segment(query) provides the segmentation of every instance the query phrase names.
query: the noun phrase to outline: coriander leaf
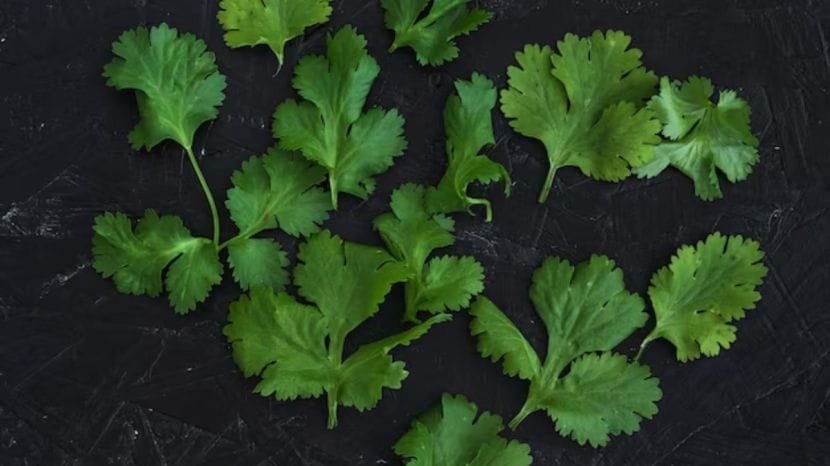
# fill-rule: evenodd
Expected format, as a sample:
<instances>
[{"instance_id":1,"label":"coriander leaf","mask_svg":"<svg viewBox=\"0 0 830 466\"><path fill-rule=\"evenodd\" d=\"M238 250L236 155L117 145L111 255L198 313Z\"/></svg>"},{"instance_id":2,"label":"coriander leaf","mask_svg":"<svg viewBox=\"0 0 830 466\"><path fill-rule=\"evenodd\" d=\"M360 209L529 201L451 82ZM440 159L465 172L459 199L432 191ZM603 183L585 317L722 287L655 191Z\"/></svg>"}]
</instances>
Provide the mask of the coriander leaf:
<instances>
[{"instance_id":1,"label":"coriander leaf","mask_svg":"<svg viewBox=\"0 0 830 466\"><path fill-rule=\"evenodd\" d=\"M407 266L411 275L405 286L406 308L404 320L417 321L417 311L436 313L447 310L456 311L469 305L471 298L483 290L484 269L473 257L443 257L433 259L427 263L428 256L436 249L452 245L454 241L452 220L441 214L428 214L424 203L425 187L406 183L393 193L391 204L392 211L378 217L374 224L392 254Z\"/></svg>"},{"instance_id":2,"label":"coriander leaf","mask_svg":"<svg viewBox=\"0 0 830 466\"><path fill-rule=\"evenodd\" d=\"M694 181L696 195L705 200L714 200L722 197L717 171L722 171L731 183L746 179L759 159L757 138L753 135L750 125L750 108L746 101L738 97L734 91L721 91L717 104L710 100L714 92L714 88L708 79L692 76L684 83L672 82L667 78L661 78L659 95L653 97L649 104L664 125L663 134L672 142L664 142L656 147L654 160L636 169L637 176L651 178L657 176L671 164Z\"/></svg>"},{"instance_id":3,"label":"coriander leaf","mask_svg":"<svg viewBox=\"0 0 830 466\"><path fill-rule=\"evenodd\" d=\"M475 205L483 205L486 210L486 221L492 221L492 208L489 200L470 197L467 193L469 184L476 181L485 184L505 180L505 196L510 194L510 178L505 168L479 153L483 147L495 143L492 126L491 113L497 98L496 90L492 82L481 74L474 73L470 81L458 80L455 84L458 93L449 97L444 114L449 162L448 170L437 187L430 190L427 197L427 203L431 211L447 213L469 210Z\"/></svg>"},{"instance_id":4,"label":"coriander leaf","mask_svg":"<svg viewBox=\"0 0 830 466\"><path fill-rule=\"evenodd\" d=\"M383 388L400 388L402 380L408 375L402 362L392 360L389 352L397 346L407 345L427 332L432 325L450 319L448 315L437 315L425 322L395 335L361 346L344 361L343 352L345 338L350 331L373 315L393 284L406 278L407 270L381 249L346 242L324 230L301 245L299 256L301 262L295 269L295 281L301 294L315 306L302 305L285 293L276 295L267 287L254 285L249 295L232 304L229 322L224 331L233 346L235 360L246 376L259 375L263 378L254 390L264 396L275 395L278 399L315 398L327 392L330 429L336 426L338 405L350 406L362 411L374 407L380 399Z\"/></svg>"},{"instance_id":5,"label":"coriander leaf","mask_svg":"<svg viewBox=\"0 0 830 466\"><path fill-rule=\"evenodd\" d=\"M534 274L530 297L548 332L547 356L542 364L532 347L515 326L493 303L483 297L479 298L470 310L472 316L471 333L478 338L478 352L494 361L503 359L504 373L531 381L525 405L509 425L514 429L532 412L543 409L553 419L560 434L571 437L582 445L588 440L594 447L606 445L609 435L636 432L641 418L649 418L658 410L654 404L661 396L656 379L651 378L648 368L635 363L628 363L624 357L609 352L647 320L642 299L626 291L622 273L611 260L603 256L593 256L590 260L575 266L556 257L548 258ZM617 402L616 393L627 393L628 399ZM588 374L590 366L598 370L596 374Z\"/></svg>"},{"instance_id":6,"label":"coriander leaf","mask_svg":"<svg viewBox=\"0 0 830 466\"><path fill-rule=\"evenodd\" d=\"M281 65L284 60L284 49L287 42L303 34L307 28L328 21L332 9L328 0L308 0L301 2L294 0L223 0L219 3L220 10L217 17L226 32L224 38L228 46L234 48L264 44L268 45L276 56Z\"/></svg>"},{"instance_id":7,"label":"coriander leaf","mask_svg":"<svg viewBox=\"0 0 830 466\"><path fill-rule=\"evenodd\" d=\"M404 369L404 363L393 359L388 353L397 346L407 346L412 342L425 334L433 325L451 320L451 316L447 314L439 314L398 334L362 346L353 354L346 359L343 364L343 374L340 390L341 404L363 411L372 408L380 401L383 388L399 389L403 380L408 376L408 372Z\"/></svg>"},{"instance_id":8,"label":"coriander leaf","mask_svg":"<svg viewBox=\"0 0 830 466\"><path fill-rule=\"evenodd\" d=\"M366 199L374 191L375 183L373 177L387 170L406 147L403 131L404 119L396 110L385 111L376 107L362 114L369 91L380 70L378 64L367 52L365 38L349 25L327 39L328 52L326 57L313 55L304 57L297 66L293 85L304 101L287 100L275 110L273 131L283 149L300 151L307 159L320 165L328 171L332 205L336 210L338 203L338 193L344 192Z\"/></svg>"},{"instance_id":9,"label":"coriander leaf","mask_svg":"<svg viewBox=\"0 0 830 466\"><path fill-rule=\"evenodd\" d=\"M453 39L462 35L468 35L493 18L491 12L477 8L469 9L467 0L395 0L380 0L385 12L385 24L395 32L395 39L389 50L393 51L401 47L411 47L416 53L417 61L422 65L437 66L455 59L459 51ZM433 4L427 12L428 3Z\"/></svg>"},{"instance_id":10,"label":"coriander leaf","mask_svg":"<svg viewBox=\"0 0 830 466\"><path fill-rule=\"evenodd\" d=\"M264 285L276 290L280 290L290 281L286 269L289 263L287 255L283 250L280 244L270 239L262 239L242 238L229 244L228 248L229 262L235 279L245 291L256 285Z\"/></svg>"},{"instance_id":11,"label":"coriander leaf","mask_svg":"<svg viewBox=\"0 0 830 466\"><path fill-rule=\"evenodd\" d=\"M307 236L317 232L324 221L328 219L328 211L331 209L326 192L316 186L325 179L325 171L295 154L273 148L268 150L267 154L260 157L254 157L243 163L242 170L234 172L231 180L235 187L228 191L227 207L234 222L240 230L239 236L244 238L265 230L279 228L293 236Z\"/></svg>"},{"instance_id":12,"label":"coriander leaf","mask_svg":"<svg viewBox=\"0 0 830 466\"><path fill-rule=\"evenodd\" d=\"M275 295L271 289L263 286L254 286L248 296L244 295L230 306L229 323L224 329L224 334L232 345L234 359L246 377L262 374L262 379L253 391L264 396L274 395L281 400L316 397L335 384L337 366L329 359L326 345L327 329L325 318L316 308L298 303L290 295L283 293Z\"/></svg>"},{"instance_id":13,"label":"coriander leaf","mask_svg":"<svg viewBox=\"0 0 830 466\"><path fill-rule=\"evenodd\" d=\"M636 329L644 325L648 317L643 310L645 305L641 297L626 290L622 271L607 257L594 255L586 262L573 266L567 261L553 257L546 260L533 276L530 297L547 330L550 346L556 348L555 354L547 356L546 364L557 373L569 362L583 353L612 350Z\"/></svg>"},{"instance_id":14,"label":"coriander leaf","mask_svg":"<svg viewBox=\"0 0 830 466\"><path fill-rule=\"evenodd\" d=\"M598 354L586 354L572 363L570 370L552 390L545 410L555 422L557 430L564 436L570 436L582 446L587 442L596 447L605 445L609 440L609 435L630 434L638 431L641 418L649 419L658 412L654 402L662 397L657 378L652 378L648 367L633 363L629 363L625 356L608 352Z\"/></svg>"},{"instance_id":15,"label":"coriander leaf","mask_svg":"<svg viewBox=\"0 0 830 466\"><path fill-rule=\"evenodd\" d=\"M532 463L529 446L517 441L508 442L498 435L503 429L502 419L498 416L485 411L479 414L477 406L460 395L455 396L443 394L440 405L428 410L414 421L411 428L394 446L394 452L407 460L406 464L414 466L526 466Z\"/></svg>"},{"instance_id":16,"label":"coriander leaf","mask_svg":"<svg viewBox=\"0 0 830 466\"><path fill-rule=\"evenodd\" d=\"M486 297L482 296L477 299L470 312L474 316L470 328L472 336L478 337L477 349L482 356L496 362L503 358L503 369L505 374L512 377L518 377L525 380L530 380L538 376L542 365L537 354L530 343L526 340L519 329Z\"/></svg>"},{"instance_id":17,"label":"coriander leaf","mask_svg":"<svg viewBox=\"0 0 830 466\"><path fill-rule=\"evenodd\" d=\"M143 27L124 32L113 45L113 52L117 57L103 68L108 85L120 90L130 89L135 90L141 120L128 137L135 150L145 147L148 151L164 140L174 140L187 150L191 150L195 132L204 122L215 119L218 114L218 108L224 101L225 77L218 72L214 55L207 51L204 42L189 34L179 35L178 31L163 23L148 30Z\"/></svg>"},{"instance_id":18,"label":"coriander leaf","mask_svg":"<svg viewBox=\"0 0 830 466\"><path fill-rule=\"evenodd\" d=\"M163 272L169 266L166 283L170 301L177 313L183 314L194 309L196 304L206 298L212 286L221 282L222 268L215 245L207 239L193 237L178 216L160 216L154 210L147 210L144 216L137 224L134 231L131 220L122 213L106 213L96 217L93 240L93 267L105 278L112 277L119 292L137 295L159 296L163 288L162 279Z\"/></svg>"},{"instance_id":19,"label":"coriander leaf","mask_svg":"<svg viewBox=\"0 0 830 466\"><path fill-rule=\"evenodd\" d=\"M768 271L762 262L764 255L757 242L738 236L727 237L716 232L694 246L684 246L678 249L668 266L657 271L652 278L649 294L656 315L656 326L643 342L642 348L657 338L665 338L675 346L677 359L684 362L699 358L701 354L708 356L717 356L722 348L727 349L735 339L736 328L729 323L745 317L745 311L754 308L756 303L761 297L757 289Z\"/></svg>"},{"instance_id":20,"label":"coriander leaf","mask_svg":"<svg viewBox=\"0 0 830 466\"><path fill-rule=\"evenodd\" d=\"M294 272L294 280L300 295L316 305L326 318L334 342L342 342L346 335L378 311L378 307L390 290L393 284L404 281L409 277L409 270L380 248L345 242L341 239L324 230L300 246L298 257L300 261Z\"/></svg>"},{"instance_id":21,"label":"coriander leaf","mask_svg":"<svg viewBox=\"0 0 830 466\"><path fill-rule=\"evenodd\" d=\"M467 256L461 257L449 256L435 257L426 265L423 283L419 290L416 308L433 313L441 312L445 310L457 311L469 306L471 299L483 291L484 269L473 257Z\"/></svg>"},{"instance_id":22,"label":"coriander leaf","mask_svg":"<svg viewBox=\"0 0 830 466\"><path fill-rule=\"evenodd\" d=\"M169 300L175 311L180 314L184 314L195 309L196 304L205 300L213 286L218 285L222 281L223 266L219 259L216 245L206 238L199 238L197 244L184 252L171 264L166 277L166 284L169 294Z\"/></svg>"},{"instance_id":23,"label":"coriander leaf","mask_svg":"<svg viewBox=\"0 0 830 466\"><path fill-rule=\"evenodd\" d=\"M652 159L655 144L659 143L660 121L654 118L651 110L640 107L653 92L657 79L655 75L641 66L641 50L628 48L632 38L619 31L594 32L589 38L581 38L569 33L557 44L558 54L548 46L528 45L516 55L519 66L508 67L508 88L501 92L501 108L513 128L522 135L540 140L545 146L550 164L548 175L539 197L541 203L547 199L557 169L567 166L577 166L586 176L605 181L619 181L630 175L630 167L641 166Z\"/></svg>"}]
</instances>

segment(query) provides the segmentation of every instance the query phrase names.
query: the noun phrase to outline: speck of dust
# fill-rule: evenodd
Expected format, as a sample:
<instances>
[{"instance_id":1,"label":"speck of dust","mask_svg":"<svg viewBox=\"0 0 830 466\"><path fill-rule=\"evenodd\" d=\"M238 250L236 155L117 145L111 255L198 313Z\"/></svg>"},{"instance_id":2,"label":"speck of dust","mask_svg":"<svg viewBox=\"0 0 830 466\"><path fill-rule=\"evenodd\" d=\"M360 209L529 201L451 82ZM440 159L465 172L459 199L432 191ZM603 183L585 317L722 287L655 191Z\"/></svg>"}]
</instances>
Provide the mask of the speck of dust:
<instances>
[{"instance_id":1,"label":"speck of dust","mask_svg":"<svg viewBox=\"0 0 830 466\"><path fill-rule=\"evenodd\" d=\"M5 43L7 39L5 38L7 37L0 37L0 43Z\"/></svg>"}]
</instances>

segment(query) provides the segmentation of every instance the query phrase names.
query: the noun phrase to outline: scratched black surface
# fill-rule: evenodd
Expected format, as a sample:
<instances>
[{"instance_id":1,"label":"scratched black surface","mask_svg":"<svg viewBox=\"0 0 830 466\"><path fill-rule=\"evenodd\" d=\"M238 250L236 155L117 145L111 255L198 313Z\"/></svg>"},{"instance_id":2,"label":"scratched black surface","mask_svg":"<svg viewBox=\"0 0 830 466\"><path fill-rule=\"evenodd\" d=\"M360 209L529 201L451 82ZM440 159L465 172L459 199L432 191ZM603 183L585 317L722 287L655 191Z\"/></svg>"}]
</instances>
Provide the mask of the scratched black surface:
<instances>
[{"instance_id":1,"label":"scratched black surface","mask_svg":"<svg viewBox=\"0 0 830 466\"><path fill-rule=\"evenodd\" d=\"M369 221L384 210L391 190L403 181L437 182L444 164L441 112L453 80L479 70L503 85L513 52L528 42L552 43L567 32L587 33L596 28L620 28L633 35L650 68L680 79L697 72L738 91L753 104L753 125L761 140L761 162L748 182L725 186L725 200L707 204L695 198L690 181L673 171L654 180L607 184L590 181L573 170L561 171L548 204L535 204L545 164L541 145L511 133L501 115L496 118L497 144L489 153L510 168L515 196L505 201L494 189L496 222L459 216L458 253L474 254L487 268L487 292L541 348L544 337L526 295L530 274L545 256L556 254L579 262L594 252L612 255L624 269L629 287L644 293L648 278L680 244L696 241L715 230L752 236L762 241L770 271L759 308L740 324L738 342L720 357L683 365L674 361L668 344L655 344L643 357L663 383L660 413L633 436L619 437L599 451L560 438L543 414L534 414L513 435L531 444L536 464L825 464L830 450L829 200L830 144L828 137L830 15L823 1L727 0L482 0L496 15L493 22L462 43L462 59L436 70L417 67L411 52L385 53L391 38L376 2L335 0L333 21L288 46L287 64L275 78L276 61L266 48L228 50L215 19L217 1L105 0L4 0L0 5L0 415L0 465L185 464L366 465L399 463L389 448L417 414L437 401L442 392L464 393L483 407L509 417L520 407L527 384L501 375L499 367L477 356L464 313L397 354L412 373L400 391L386 391L378 408L363 414L343 408L339 430L326 431L323 404L319 399L282 403L250 393L254 383L240 376L221 332L229 302L240 293L228 277L197 313L176 318L164 300L120 295L90 268L90 225L96 213L118 209L138 216L146 207L181 215L194 231L208 234L210 224L202 195L180 150L169 144L149 154L130 151L125 136L137 119L133 97L106 87L100 75L112 42L123 29L164 21L207 40L230 84L220 118L199 132L197 144L204 170L218 194L228 188L231 170L270 145L270 117L276 104L292 95L289 82L298 55L321 51L325 32L350 22L368 37L371 51L383 68L369 103L399 108L407 118L408 153L380 181L376 195L366 202L348 199L327 226L349 240L378 243ZM352 337L352 345L397 329L402 292L396 289L380 314ZM632 355L634 338L619 349Z\"/></svg>"}]
</instances>

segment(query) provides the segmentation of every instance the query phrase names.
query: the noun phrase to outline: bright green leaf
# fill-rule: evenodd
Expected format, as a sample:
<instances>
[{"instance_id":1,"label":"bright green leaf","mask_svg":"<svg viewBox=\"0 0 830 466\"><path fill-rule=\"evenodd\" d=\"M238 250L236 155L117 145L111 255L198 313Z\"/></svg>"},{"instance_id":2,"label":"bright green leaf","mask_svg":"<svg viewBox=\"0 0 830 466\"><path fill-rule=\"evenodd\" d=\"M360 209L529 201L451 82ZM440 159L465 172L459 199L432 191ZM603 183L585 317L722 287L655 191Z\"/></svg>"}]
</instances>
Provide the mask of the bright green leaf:
<instances>
[{"instance_id":1,"label":"bright green leaf","mask_svg":"<svg viewBox=\"0 0 830 466\"><path fill-rule=\"evenodd\" d=\"M389 251L399 260L407 265L411 273L405 289L406 303L405 320L417 321L417 311L436 313L448 310L455 311L467 306L472 298L483 290L484 269L473 257L448 257L436 258L427 263L427 259L434 250L452 245L454 241L452 220L441 214L428 214L425 205L425 187L406 183L393 193L391 204L392 212L381 215L374 222Z\"/></svg>"},{"instance_id":2,"label":"bright green leaf","mask_svg":"<svg viewBox=\"0 0 830 466\"><path fill-rule=\"evenodd\" d=\"M329 360L326 345L327 329L325 319L316 308L297 303L292 297L284 293L275 295L270 288L255 285L248 296L244 295L238 301L231 304L228 322L223 332L232 345L234 359L246 377L262 374L263 378L254 390L264 396L274 395L281 400L316 397L336 383L335 365Z\"/></svg>"},{"instance_id":3,"label":"bright green leaf","mask_svg":"<svg viewBox=\"0 0 830 466\"><path fill-rule=\"evenodd\" d=\"M660 399L661 394L648 369L610 351L645 323L644 303L640 297L626 291L622 273L611 260L603 256L594 256L588 261L575 266L556 257L548 258L534 274L530 297L548 332L547 354L542 364L533 348L517 328L492 302L482 297L471 308L471 333L478 337L478 349L482 355L494 361L503 360L504 373L531 381L526 403L510 424L514 428L533 412L544 409L553 419L560 434L571 437L582 445L588 440L594 447L606 445L609 435L638 431L641 418L650 418L657 410L654 403Z\"/></svg>"},{"instance_id":4,"label":"bright green leaf","mask_svg":"<svg viewBox=\"0 0 830 466\"><path fill-rule=\"evenodd\" d=\"M731 183L746 179L759 159L757 138L753 135L750 125L750 108L746 101L738 97L735 92L726 90L721 92L717 103L710 101L715 89L708 79L694 76L684 83L672 82L667 78L662 78L660 85L660 94L652 98L649 107L654 110L664 125L663 134L671 141L660 144L656 149L653 161L637 168L636 172L641 177L655 177L671 164L694 181L696 196L706 200L714 200L722 197L717 171L723 172Z\"/></svg>"},{"instance_id":5,"label":"bright green leaf","mask_svg":"<svg viewBox=\"0 0 830 466\"><path fill-rule=\"evenodd\" d=\"M200 238L195 246L187 250L173 262L168 271L166 278L169 300L175 311L180 314L184 314L195 309L196 304L205 300L214 286L222 282L223 266L219 259L217 248L209 239Z\"/></svg>"},{"instance_id":6,"label":"bright green leaf","mask_svg":"<svg viewBox=\"0 0 830 466\"><path fill-rule=\"evenodd\" d=\"M443 394L441 404L430 409L413 422L410 430L395 444L394 449L397 454L407 460L406 464L410 466L526 466L532 463L529 446L516 441L508 442L498 435L503 429L502 419L498 416L485 411L479 414L477 406L460 395L455 396Z\"/></svg>"},{"instance_id":7,"label":"bright green leaf","mask_svg":"<svg viewBox=\"0 0 830 466\"><path fill-rule=\"evenodd\" d=\"M645 100L652 95L657 78L641 66L641 52L637 49L629 49L630 37L619 31L596 32L584 39L568 33L557 45L558 53L546 46L528 45L516 55L518 66L508 67L508 89L501 91L501 108L513 128L522 135L540 140L546 148L550 165L548 175L539 198L540 203L547 199L557 169L568 166L578 167L586 176L605 181L619 181L630 175L630 168L642 165L652 159L655 144L659 143L660 123L650 110L641 107Z\"/></svg>"},{"instance_id":8,"label":"bright green leaf","mask_svg":"<svg viewBox=\"0 0 830 466\"><path fill-rule=\"evenodd\" d=\"M417 61L422 65L437 66L455 59L459 51L454 40L457 37L470 34L492 18L492 13L478 8L468 9L469 0L387 0L380 0L386 13L385 18L386 25L395 32L395 39L389 51L402 47L411 47L416 53ZM430 3L431 7L427 10Z\"/></svg>"},{"instance_id":9,"label":"bright green leaf","mask_svg":"<svg viewBox=\"0 0 830 466\"><path fill-rule=\"evenodd\" d=\"M699 358L701 354L708 356L717 356L722 348L728 348L735 339L736 328L729 323L743 318L746 310L753 309L761 296L757 289L768 271L762 262L764 255L757 242L737 236L728 237L716 233L694 246L684 246L679 249L669 265L658 270L652 278L649 293L656 317L656 326L643 344L661 337L667 339L676 347L678 360L684 362Z\"/></svg>"},{"instance_id":10,"label":"bright green leaf","mask_svg":"<svg viewBox=\"0 0 830 466\"><path fill-rule=\"evenodd\" d=\"M324 230L302 245L299 256L301 263L295 270L295 277L301 294L316 306L302 305L285 293L275 294L271 289L261 286L252 287L251 293L232 305L225 334L233 346L235 360L246 376L260 375L262 379L254 390L264 396L275 395L278 399L315 398L326 392L330 428L336 427L338 405L350 406L362 411L374 407L381 398L383 388L397 389L408 375L403 362L395 361L389 354L395 347L408 345L425 334L432 325L449 320L450 316L442 314L400 333L359 347L352 355L344 359L343 350L345 338L349 331L373 315L393 284L406 278L405 269L381 249L346 242Z\"/></svg>"},{"instance_id":11,"label":"bright green leaf","mask_svg":"<svg viewBox=\"0 0 830 466\"><path fill-rule=\"evenodd\" d=\"M279 228L292 236L307 236L317 232L324 221L328 219L328 212L331 208L327 194L317 186L325 179L325 171L296 154L272 148L264 156L254 157L243 163L242 169L235 172L232 177L233 188L229 190L226 204L234 222L240 230L240 236L244 238L265 230Z\"/></svg>"},{"instance_id":12,"label":"bright green leaf","mask_svg":"<svg viewBox=\"0 0 830 466\"><path fill-rule=\"evenodd\" d=\"M378 64L367 52L365 38L349 25L327 39L328 51L327 56L306 56L297 65L293 85L304 101L288 100L280 105L275 111L273 131L283 149L300 151L307 159L320 165L328 171L332 205L337 208L339 192L344 192L366 199L375 189L374 177L391 167L394 158L402 154L407 145L403 135L404 118L395 110L385 111L376 107L364 113L363 108L372 85L380 71Z\"/></svg>"},{"instance_id":13,"label":"bright green leaf","mask_svg":"<svg viewBox=\"0 0 830 466\"><path fill-rule=\"evenodd\" d=\"M503 180L505 185L505 196L510 194L510 178L505 168L479 153L484 147L495 143L492 125L491 112L496 103L497 93L492 81L482 75L474 73L470 81L458 80L455 84L458 93L449 97L444 114L449 162L447 171L437 187L430 190L427 197L427 203L431 211L447 213L469 210L477 204L486 207L486 221L492 221L492 208L489 200L471 197L467 192L469 185L474 182L487 184Z\"/></svg>"},{"instance_id":14,"label":"bright green leaf","mask_svg":"<svg viewBox=\"0 0 830 466\"><path fill-rule=\"evenodd\" d=\"M545 408L550 417L555 420L557 430L564 436L570 436L580 444L590 443L592 447L604 446L609 440L609 435L631 434L639 430L641 418L650 419L658 412L655 404L662 396L657 379L652 377L648 367L635 363L629 363L625 356L606 352L599 354L586 354L572 363L569 372L551 392Z\"/></svg>"},{"instance_id":15,"label":"bright green leaf","mask_svg":"<svg viewBox=\"0 0 830 466\"><path fill-rule=\"evenodd\" d=\"M196 304L204 300L213 286L221 282L222 268L215 245L209 240L192 236L178 216L158 216L154 210L148 210L133 230L131 221L122 213L106 213L97 217L94 227L93 248L93 267L106 278L112 277L119 291L127 294L157 296L162 292L162 275L169 265L166 282L170 301L177 313L183 314L193 310Z\"/></svg>"},{"instance_id":16,"label":"bright green leaf","mask_svg":"<svg viewBox=\"0 0 830 466\"><path fill-rule=\"evenodd\" d=\"M328 21L332 10L328 0L222 0L219 5L218 19L226 32L224 38L228 46L234 48L264 44L268 45L277 57L280 64L284 61L284 49L287 42L303 34L307 28Z\"/></svg>"},{"instance_id":17,"label":"bright green leaf","mask_svg":"<svg viewBox=\"0 0 830 466\"><path fill-rule=\"evenodd\" d=\"M487 298L481 295L469 310L473 319L470 326L471 334L477 338L478 342L477 349L482 356L496 362L503 358L503 369L505 374L512 377L518 377L525 380L530 380L538 376L541 369L541 363L537 354L532 346L525 338L517 327Z\"/></svg>"},{"instance_id":18,"label":"bright green leaf","mask_svg":"<svg viewBox=\"0 0 830 466\"><path fill-rule=\"evenodd\" d=\"M104 67L104 75L107 79L107 84L120 90L130 89L135 91L141 120L128 137L135 150L145 147L148 151L164 140L174 140L186 149L191 150L195 132L204 122L215 119L218 114L218 108L224 100L225 78L218 71L213 53L207 52L205 43L190 34L179 35L177 30L163 23L148 30L143 27L124 32L113 45L113 52L117 57Z\"/></svg>"},{"instance_id":19,"label":"bright green leaf","mask_svg":"<svg viewBox=\"0 0 830 466\"><path fill-rule=\"evenodd\" d=\"M262 285L267 286L274 290L282 290L289 281L288 273L286 269L289 263L287 255L278 243L270 239L257 239L243 238L228 245L229 263L232 269L235 280L239 283L243 290L247 290L256 285Z\"/></svg>"}]
</instances>

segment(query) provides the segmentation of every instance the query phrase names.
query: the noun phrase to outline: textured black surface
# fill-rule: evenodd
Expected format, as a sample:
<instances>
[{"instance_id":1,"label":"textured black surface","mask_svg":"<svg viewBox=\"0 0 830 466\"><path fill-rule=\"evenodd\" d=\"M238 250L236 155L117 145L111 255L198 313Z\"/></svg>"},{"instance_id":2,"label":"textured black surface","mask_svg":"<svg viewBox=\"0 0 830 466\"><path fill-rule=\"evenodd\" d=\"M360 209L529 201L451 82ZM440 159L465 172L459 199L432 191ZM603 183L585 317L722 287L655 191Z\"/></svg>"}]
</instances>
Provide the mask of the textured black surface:
<instances>
[{"instance_id":1,"label":"textured black surface","mask_svg":"<svg viewBox=\"0 0 830 466\"><path fill-rule=\"evenodd\" d=\"M530 417L513 435L531 444L536 464L825 464L830 453L830 341L829 192L830 20L825 2L796 0L482 0L496 15L493 22L462 42L462 58L440 69L421 69L409 50L386 54L391 39L376 1L334 0L333 21L288 46L287 64L275 78L276 61L267 48L228 50L215 17L217 0L3 0L0 9L0 464L65 465L98 464L261 464L294 465L399 464L389 449L414 416L437 401L442 392L464 393L481 406L510 418L520 406L527 386L476 355L465 313L435 329L418 343L396 352L412 373L400 391L386 391L378 408L363 414L343 408L338 430L327 432L321 399L282 403L250 393L254 381L242 379L221 332L229 302L240 294L229 276L197 313L176 318L164 299L123 296L90 268L90 226L96 213L119 209L135 216L147 208L181 215L194 232L209 234L210 220L199 186L180 150L168 144L150 154L131 152L125 137L137 119L133 96L106 88L99 72L110 57L110 44L123 29L164 21L207 40L230 84L220 118L199 132L196 144L207 176L220 198L241 161L269 147L271 114L277 103L292 95L289 82L298 55L322 51L325 32L351 22L364 34L383 69L369 103L399 108L406 117L409 151L380 181L376 195L364 203L348 197L328 227L350 240L378 243L369 221L385 209L390 191L403 181L437 182L445 165L441 112L454 80L480 70L502 85L514 52L527 42L552 43L568 31L584 34L594 29L619 28L632 34L650 69L681 79L695 72L712 78L717 85L736 89L753 104L753 125L761 141L761 161L748 182L725 186L725 200L706 204L694 197L691 181L672 171L654 180L608 184L590 181L574 170L561 170L548 204L534 203L546 166L541 145L513 134L499 114L496 121L498 144L489 153L508 167L514 180L514 196L505 201L494 188L495 223L460 216L457 253L472 253L488 268L487 292L541 348L544 337L527 297L530 275L545 256L555 254L580 262L596 251L617 259L631 288L644 293L649 277L680 244L697 241L715 230L758 238L768 253L769 274L759 308L740 324L737 344L717 358L680 365L666 342L655 343L643 357L662 382L660 413L635 435L615 438L608 447L597 451L560 438L541 412ZM402 291L397 289L379 315L353 336L352 344L387 333L398 326ZM620 348L630 355L638 342L634 337ZM225 220L223 237L233 233Z\"/></svg>"}]
</instances>

